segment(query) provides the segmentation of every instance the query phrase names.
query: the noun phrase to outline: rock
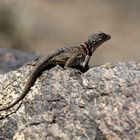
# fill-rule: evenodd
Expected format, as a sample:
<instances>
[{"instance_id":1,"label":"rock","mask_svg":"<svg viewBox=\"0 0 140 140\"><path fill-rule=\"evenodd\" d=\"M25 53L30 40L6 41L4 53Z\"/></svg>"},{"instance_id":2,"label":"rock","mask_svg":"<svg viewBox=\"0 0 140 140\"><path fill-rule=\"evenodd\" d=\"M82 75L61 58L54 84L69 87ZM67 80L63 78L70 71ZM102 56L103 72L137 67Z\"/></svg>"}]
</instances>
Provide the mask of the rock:
<instances>
[{"instance_id":1,"label":"rock","mask_svg":"<svg viewBox=\"0 0 140 140\"><path fill-rule=\"evenodd\" d=\"M32 61L37 59L41 56L34 53L29 53L12 49L10 49L0 48L0 73L3 73L8 72L12 70L15 70L20 67L24 64L30 61Z\"/></svg>"},{"instance_id":2,"label":"rock","mask_svg":"<svg viewBox=\"0 0 140 140\"><path fill-rule=\"evenodd\" d=\"M0 139L21 140L55 140L59 139L66 140L119 140L123 139L130 140L136 140L140 138L140 65L133 62L127 63L119 63L115 65L109 63L102 66L89 69L86 73L80 74L76 69L64 69L58 66L44 72L37 80L35 84L25 98L19 104L7 111L0 112ZM20 95L22 90L26 83L27 78L30 74L34 66L26 65L14 71L0 75L0 107L8 105Z\"/></svg>"}]
</instances>

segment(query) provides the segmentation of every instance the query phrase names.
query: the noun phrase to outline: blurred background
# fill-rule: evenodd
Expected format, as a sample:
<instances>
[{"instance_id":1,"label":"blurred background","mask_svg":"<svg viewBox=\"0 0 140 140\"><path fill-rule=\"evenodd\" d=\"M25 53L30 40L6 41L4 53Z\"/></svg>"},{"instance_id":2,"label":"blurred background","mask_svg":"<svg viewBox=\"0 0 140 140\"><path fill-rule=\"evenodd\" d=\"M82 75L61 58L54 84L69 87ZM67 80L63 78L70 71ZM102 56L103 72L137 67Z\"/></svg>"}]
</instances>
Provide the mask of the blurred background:
<instances>
[{"instance_id":1,"label":"blurred background","mask_svg":"<svg viewBox=\"0 0 140 140\"><path fill-rule=\"evenodd\" d=\"M68 0L4 0L0 0L0 48L12 48L29 52L35 52L43 55L47 55L51 51L56 48L60 48L65 47L76 45L84 41L86 37L90 34L94 32L101 31L111 34L112 38L98 49L92 59L91 63L95 65L103 64L106 62L111 62L115 63L119 61L127 62L128 61L134 61L139 62L140 54L139 55L140 45L140 0Z\"/></svg>"}]
</instances>

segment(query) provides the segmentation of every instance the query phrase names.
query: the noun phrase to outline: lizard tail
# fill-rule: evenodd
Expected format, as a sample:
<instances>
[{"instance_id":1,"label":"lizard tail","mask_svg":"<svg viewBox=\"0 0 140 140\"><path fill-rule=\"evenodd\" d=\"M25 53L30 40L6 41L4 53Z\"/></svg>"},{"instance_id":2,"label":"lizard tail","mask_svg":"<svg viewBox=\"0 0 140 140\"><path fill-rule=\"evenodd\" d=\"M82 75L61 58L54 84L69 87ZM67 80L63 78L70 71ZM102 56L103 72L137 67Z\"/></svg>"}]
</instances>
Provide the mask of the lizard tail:
<instances>
[{"instance_id":1,"label":"lizard tail","mask_svg":"<svg viewBox=\"0 0 140 140\"><path fill-rule=\"evenodd\" d=\"M41 73L44 68L45 67L47 66L47 62L53 58L54 56L58 55L64 51L63 49L58 49L56 50L51 53L46 57L43 57L37 64L34 69L33 73L32 73L27 81L27 83L23 90L22 94L12 103L8 106L6 107L1 108L0 111L8 110L9 109L15 105L23 99L30 90L30 89L34 84L39 74Z\"/></svg>"}]
</instances>

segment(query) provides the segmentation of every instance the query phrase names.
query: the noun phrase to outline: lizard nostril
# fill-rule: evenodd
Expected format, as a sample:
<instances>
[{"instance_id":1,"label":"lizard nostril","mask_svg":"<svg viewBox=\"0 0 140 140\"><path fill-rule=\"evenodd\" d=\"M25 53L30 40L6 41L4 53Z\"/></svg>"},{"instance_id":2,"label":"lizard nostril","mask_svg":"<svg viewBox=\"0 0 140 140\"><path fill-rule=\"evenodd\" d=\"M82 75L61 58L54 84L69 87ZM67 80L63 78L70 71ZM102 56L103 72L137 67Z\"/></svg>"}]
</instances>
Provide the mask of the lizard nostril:
<instances>
[{"instance_id":1,"label":"lizard nostril","mask_svg":"<svg viewBox=\"0 0 140 140\"><path fill-rule=\"evenodd\" d=\"M107 39L110 39L111 37L111 35L108 35Z\"/></svg>"}]
</instances>

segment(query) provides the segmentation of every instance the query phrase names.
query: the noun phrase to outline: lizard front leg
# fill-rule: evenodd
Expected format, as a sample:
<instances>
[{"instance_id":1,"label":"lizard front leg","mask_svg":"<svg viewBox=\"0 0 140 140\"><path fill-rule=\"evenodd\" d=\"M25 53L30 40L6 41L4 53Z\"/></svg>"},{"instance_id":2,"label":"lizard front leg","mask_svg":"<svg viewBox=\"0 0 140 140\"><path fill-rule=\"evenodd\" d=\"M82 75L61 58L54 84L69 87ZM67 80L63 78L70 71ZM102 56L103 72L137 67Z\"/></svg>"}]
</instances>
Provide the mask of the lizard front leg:
<instances>
[{"instance_id":1,"label":"lizard front leg","mask_svg":"<svg viewBox=\"0 0 140 140\"><path fill-rule=\"evenodd\" d=\"M82 65L84 69L86 65L87 66L91 57L92 56L86 55L84 62L83 61Z\"/></svg>"}]
</instances>

